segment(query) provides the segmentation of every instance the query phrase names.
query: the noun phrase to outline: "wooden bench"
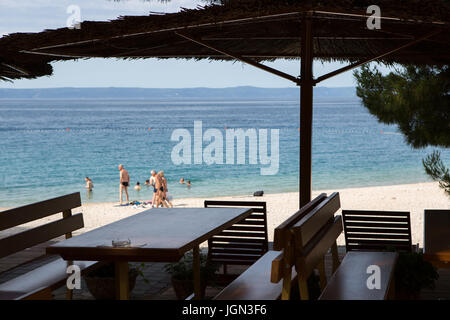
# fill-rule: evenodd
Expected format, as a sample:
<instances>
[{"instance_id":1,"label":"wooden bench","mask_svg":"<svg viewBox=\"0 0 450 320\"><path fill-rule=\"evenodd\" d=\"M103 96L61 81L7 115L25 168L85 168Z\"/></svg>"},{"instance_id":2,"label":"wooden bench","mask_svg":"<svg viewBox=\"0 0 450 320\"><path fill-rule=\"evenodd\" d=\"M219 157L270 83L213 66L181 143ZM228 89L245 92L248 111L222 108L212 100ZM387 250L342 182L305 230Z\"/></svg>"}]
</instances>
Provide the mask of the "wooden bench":
<instances>
[{"instance_id":1,"label":"wooden bench","mask_svg":"<svg viewBox=\"0 0 450 320\"><path fill-rule=\"evenodd\" d=\"M342 212L346 245L347 252L356 250L371 251L384 251L390 249L395 249L395 251L403 251L410 252L413 250L411 238L410 212L380 211L344 210Z\"/></svg>"},{"instance_id":2,"label":"wooden bench","mask_svg":"<svg viewBox=\"0 0 450 320\"><path fill-rule=\"evenodd\" d=\"M274 250L270 250L259 259L229 285L220 292L214 299L219 300L275 300L280 298L287 299L289 298L291 279L296 277L296 271L292 270L292 266L284 269L280 263L282 254L284 249L288 251L291 244L290 228L303 217L315 209L318 205L326 200L326 194L321 194L277 227L274 233ZM289 277L285 277L284 281L270 281L274 278L283 278L282 274L286 271L287 268L289 272Z\"/></svg>"},{"instance_id":3,"label":"wooden bench","mask_svg":"<svg viewBox=\"0 0 450 320\"><path fill-rule=\"evenodd\" d=\"M0 231L6 230L33 221L47 217L58 213L62 213L62 219L58 219L14 234L0 239L0 258L3 258L26 249L64 235L66 239L72 237L72 232L76 230L81 229L84 225L83 217L81 213L72 215L72 209L82 206L79 192L71 194L0 212ZM66 272L67 266L72 263L78 265L82 271L86 271L98 263L87 261L82 261L68 262L56 256L54 260L15 278L0 284L0 296L5 297L9 295L12 299L36 299L51 298L51 291L66 284L66 280L68 276ZM72 295L72 290L68 290L66 298L71 299Z\"/></svg>"},{"instance_id":4,"label":"wooden bench","mask_svg":"<svg viewBox=\"0 0 450 320\"><path fill-rule=\"evenodd\" d=\"M283 251L270 251L260 259L214 298L217 299L229 300L266 299L289 299L291 295L291 289L293 281L297 280L300 298L304 300L309 299L307 280L314 270L318 270L320 277L321 299L383 299L387 298L392 287L391 283L398 254L390 252L355 252L344 258L341 265L339 261L336 241L343 230L341 215L334 216L340 207L339 193L334 193L327 197L323 194L312 201L278 227L275 231L274 238L274 249L279 249ZM381 269L381 288L373 291L367 287L367 279L371 276L367 272L367 266L379 264ZM325 270L324 257L331 248L333 263L333 275L328 285Z\"/></svg>"},{"instance_id":5,"label":"wooden bench","mask_svg":"<svg viewBox=\"0 0 450 320\"><path fill-rule=\"evenodd\" d=\"M327 285L318 300L385 300L394 297L394 283L393 279L395 267L398 257L398 252L375 252L351 251L346 254L339 267L330 279ZM380 267L379 272L380 279L379 288L369 288L367 284L368 279L375 272L371 269L367 269L372 266Z\"/></svg>"},{"instance_id":6,"label":"wooden bench","mask_svg":"<svg viewBox=\"0 0 450 320\"><path fill-rule=\"evenodd\" d=\"M229 228L224 230L219 234L215 235L208 239L208 262L223 264L223 272L227 275L227 265L251 265L264 255L268 250L267 215L266 202L238 201L221 201L205 200L204 205L205 208L212 207L245 207L254 209L252 214L241 221L238 222Z\"/></svg>"}]
</instances>

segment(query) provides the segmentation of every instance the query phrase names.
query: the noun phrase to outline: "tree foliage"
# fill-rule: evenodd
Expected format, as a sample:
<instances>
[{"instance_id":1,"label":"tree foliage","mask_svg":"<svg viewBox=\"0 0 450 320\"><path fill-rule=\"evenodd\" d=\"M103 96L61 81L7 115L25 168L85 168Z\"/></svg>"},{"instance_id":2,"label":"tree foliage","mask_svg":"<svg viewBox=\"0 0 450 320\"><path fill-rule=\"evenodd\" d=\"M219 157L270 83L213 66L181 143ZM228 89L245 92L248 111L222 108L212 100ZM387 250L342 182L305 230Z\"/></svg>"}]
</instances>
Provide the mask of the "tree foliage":
<instances>
[{"instance_id":1,"label":"tree foliage","mask_svg":"<svg viewBox=\"0 0 450 320\"><path fill-rule=\"evenodd\" d=\"M380 122L388 124L396 124L405 137L407 142L415 148L430 146L450 147L450 70L448 66L437 68L425 66L408 66L401 70L397 70L384 76L375 68L364 66L359 70L355 71L354 75L357 81L357 95L361 98L363 103L370 113L376 116Z\"/></svg>"},{"instance_id":2,"label":"tree foliage","mask_svg":"<svg viewBox=\"0 0 450 320\"><path fill-rule=\"evenodd\" d=\"M440 157L440 151L435 151L424 159L422 161L424 167L427 174L434 180L439 182L440 187L444 189L446 193L450 196L450 174L449 169L446 168Z\"/></svg>"},{"instance_id":3,"label":"tree foliage","mask_svg":"<svg viewBox=\"0 0 450 320\"><path fill-rule=\"evenodd\" d=\"M364 105L370 113L376 116L380 122L388 124L396 124L405 137L406 141L415 148L419 148L429 146L450 147L450 70L448 66L438 68L425 66L407 66L401 70L397 70L384 76L375 68L372 69L368 66L364 66L359 70L355 71L354 75L357 81L357 95L361 98ZM422 160L425 171L433 180L438 181L440 186L450 197L450 176L449 171L441 160L439 151L435 151Z\"/></svg>"}]
</instances>

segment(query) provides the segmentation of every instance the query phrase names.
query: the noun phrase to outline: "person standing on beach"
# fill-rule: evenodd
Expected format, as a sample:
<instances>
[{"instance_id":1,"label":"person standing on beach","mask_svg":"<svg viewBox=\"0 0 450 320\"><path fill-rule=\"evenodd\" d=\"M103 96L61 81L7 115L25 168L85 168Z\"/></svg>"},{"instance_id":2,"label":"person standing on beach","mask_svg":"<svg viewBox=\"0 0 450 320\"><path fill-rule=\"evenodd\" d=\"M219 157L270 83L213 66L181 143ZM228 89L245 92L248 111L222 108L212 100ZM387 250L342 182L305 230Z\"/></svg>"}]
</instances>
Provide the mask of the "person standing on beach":
<instances>
[{"instance_id":1,"label":"person standing on beach","mask_svg":"<svg viewBox=\"0 0 450 320\"><path fill-rule=\"evenodd\" d=\"M167 193L168 193L167 180L164 175L164 171L161 171L157 174L161 176L163 188L162 201L164 206L164 203L166 208L167 206L167 205L172 208L173 208L173 205L169 199Z\"/></svg>"},{"instance_id":2,"label":"person standing on beach","mask_svg":"<svg viewBox=\"0 0 450 320\"><path fill-rule=\"evenodd\" d=\"M129 185L130 178L127 169L126 171L121 163L118 167L118 168L120 172L120 204L122 204L122 195L124 190L126 195L127 201L128 204L129 202L129 197L127 189Z\"/></svg>"},{"instance_id":3,"label":"person standing on beach","mask_svg":"<svg viewBox=\"0 0 450 320\"><path fill-rule=\"evenodd\" d=\"M164 200L164 186L162 178L160 174L156 174L155 177L155 189L157 190L156 194L156 198L155 200L156 204L156 208L158 208L161 204L165 207L167 208L168 207Z\"/></svg>"},{"instance_id":4,"label":"person standing on beach","mask_svg":"<svg viewBox=\"0 0 450 320\"><path fill-rule=\"evenodd\" d=\"M153 188L152 206L153 207L154 207L156 202L157 190L155 184L156 186L156 172L155 170L151 170L151 176L149 180L150 186L154 187Z\"/></svg>"}]
</instances>

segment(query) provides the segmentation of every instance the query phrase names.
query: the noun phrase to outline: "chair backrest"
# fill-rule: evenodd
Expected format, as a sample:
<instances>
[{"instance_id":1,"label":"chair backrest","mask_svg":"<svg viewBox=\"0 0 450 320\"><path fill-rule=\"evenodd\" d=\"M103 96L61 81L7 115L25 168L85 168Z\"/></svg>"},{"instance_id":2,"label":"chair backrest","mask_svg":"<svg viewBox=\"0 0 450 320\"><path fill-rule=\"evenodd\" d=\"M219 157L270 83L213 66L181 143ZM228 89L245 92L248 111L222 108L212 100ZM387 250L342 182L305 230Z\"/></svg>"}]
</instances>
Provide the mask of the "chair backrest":
<instances>
[{"instance_id":1,"label":"chair backrest","mask_svg":"<svg viewBox=\"0 0 450 320\"><path fill-rule=\"evenodd\" d=\"M344 225L344 231L347 251L378 251L394 249L397 251L405 251L409 252L412 250L411 231L410 212L383 211L342 210Z\"/></svg>"},{"instance_id":2,"label":"chair backrest","mask_svg":"<svg viewBox=\"0 0 450 320\"><path fill-rule=\"evenodd\" d=\"M53 214L62 213L62 218L0 239L0 258L4 257L17 252L63 235L70 239L72 232L84 226L83 217L81 213L72 215L71 209L81 206L81 200L79 192L47 200L0 212L0 231L6 230L33 221L53 215Z\"/></svg>"},{"instance_id":3,"label":"chair backrest","mask_svg":"<svg viewBox=\"0 0 450 320\"><path fill-rule=\"evenodd\" d=\"M210 261L224 264L244 265L248 265L252 264L268 251L267 214L266 202L246 201L225 201L205 200L204 204L205 208L212 207L239 207L252 208L252 214L220 233L211 237L208 241L208 258Z\"/></svg>"},{"instance_id":4,"label":"chair backrest","mask_svg":"<svg viewBox=\"0 0 450 320\"><path fill-rule=\"evenodd\" d=\"M424 211L424 253L437 253L443 251L450 251L450 237L449 233L450 227L450 210L446 210L434 209L432 210L428 209Z\"/></svg>"}]
</instances>

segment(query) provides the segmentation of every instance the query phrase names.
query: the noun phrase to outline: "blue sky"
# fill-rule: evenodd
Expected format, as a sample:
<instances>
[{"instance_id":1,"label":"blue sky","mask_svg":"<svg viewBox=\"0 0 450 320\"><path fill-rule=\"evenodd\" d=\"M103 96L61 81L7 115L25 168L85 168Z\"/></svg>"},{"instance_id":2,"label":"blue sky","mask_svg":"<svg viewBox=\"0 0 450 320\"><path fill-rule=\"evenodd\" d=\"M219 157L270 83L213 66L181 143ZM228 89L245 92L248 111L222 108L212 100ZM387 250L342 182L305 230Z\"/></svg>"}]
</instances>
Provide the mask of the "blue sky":
<instances>
[{"instance_id":1,"label":"blue sky","mask_svg":"<svg viewBox=\"0 0 450 320\"><path fill-rule=\"evenodd\" d=\"M31 80L18 80L11 83L0 81L0 88L35 88L58 87L146 87L150 88L227 87L247 85L265 87L290 87L294 86L291 82L239 62L227 62L189 61L172 59L168 60L148 59L133 61L127 61L116 59L90 59L75 61L53 63L54 73L52 77L43 77ZM180 7L193 8L204 3L198 0L173 0L168 3L161 3L157 1L125 0L119 2L103 0L0 0L0 36L10 33L19 32L37 32L47 29L65 27L70 14L66 9L71 5L79 5L82 21L93 20L103 21L116 18L122 15L147 15L150 11L157 12L178 12ZM334 87L355 85L351 71L322 82L320 86ZM300 62L296 61L279 60L268 65L296 76L299 74ZM317 61L314 65L314 73L316 77L343 66L338 63L331 63L323 64Z\"/></svg>"}]
</instances>

